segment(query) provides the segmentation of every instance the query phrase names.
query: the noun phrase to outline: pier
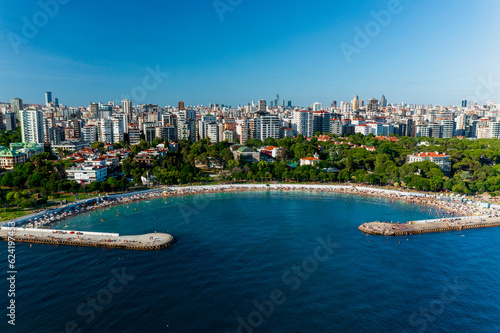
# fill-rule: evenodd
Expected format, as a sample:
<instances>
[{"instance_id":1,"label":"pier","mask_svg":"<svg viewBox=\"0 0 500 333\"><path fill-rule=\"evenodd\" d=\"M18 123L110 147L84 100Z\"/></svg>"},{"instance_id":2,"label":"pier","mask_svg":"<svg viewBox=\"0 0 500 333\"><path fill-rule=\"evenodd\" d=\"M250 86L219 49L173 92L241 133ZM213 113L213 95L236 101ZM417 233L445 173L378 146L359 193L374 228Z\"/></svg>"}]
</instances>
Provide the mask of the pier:
<instances>
[{"instance_id":1,"label":"pier","mask_svg":"<svg viewBox=\"0 0 500 333\"><path fill-rule=\"evenodd\" d=\"M12 227L2 227L0 231L0 240L7 241L48 244L55 245L65 245L95 247L101 247L136 250L159 250L173 245L177 240L169 234L163 233L152 233L140 235L121 236L116 233L104 233L81 231L55 230L51 229L16 228Z\"/></svg>"},{"instance_id":2,"label":"pier","mask_svg":"<svg viewBox=\"0 0 500 333\"><path fill-rule=\"evenodd\" d=\"M494 216L465 216L461 217L454 217L432 220L411 221L403 224L399 224L379 221L366 223L359 226L358 229L365 233L375 235L396 236L449 231L471 229L476 228L495 227L500 226L500 217Z\"/></svg>"}]
</instances>

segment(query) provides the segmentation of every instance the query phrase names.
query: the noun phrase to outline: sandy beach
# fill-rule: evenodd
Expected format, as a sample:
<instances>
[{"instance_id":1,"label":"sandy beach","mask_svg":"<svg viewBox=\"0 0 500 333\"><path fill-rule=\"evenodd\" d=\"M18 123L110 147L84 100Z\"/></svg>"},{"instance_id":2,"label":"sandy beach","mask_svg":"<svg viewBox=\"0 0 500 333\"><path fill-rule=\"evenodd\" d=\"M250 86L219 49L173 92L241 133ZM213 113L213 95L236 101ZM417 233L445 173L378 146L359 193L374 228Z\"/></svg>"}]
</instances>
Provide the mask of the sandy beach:
<instances>
[{"instance_id":1,"label":"sandy beach","mask_svg":"<svg viewBox=\"0 0 500 333\"><path fill-rule=\"evenodd\" d=\"M443 216L450 215L467 216L490 215L498 216L498 211L493 208L486 209L479 207L478 203L460 198L446 198L446 201L440 196L434 194L383 189L365 186L345 185L288 184L228 184L224 185L182 186L164 187L145 191L105 196L73 203L57 210L49 210L41 213L34 217L27 217L21 223L24 228L41 228L70 217L89 212L131 202L159 198L217 193L261 191L301 192L305 191L312 192L370 196L384 198L392 200L401 200L424 207L432 207L439 210Z\"/></svg>"}]
</instances>

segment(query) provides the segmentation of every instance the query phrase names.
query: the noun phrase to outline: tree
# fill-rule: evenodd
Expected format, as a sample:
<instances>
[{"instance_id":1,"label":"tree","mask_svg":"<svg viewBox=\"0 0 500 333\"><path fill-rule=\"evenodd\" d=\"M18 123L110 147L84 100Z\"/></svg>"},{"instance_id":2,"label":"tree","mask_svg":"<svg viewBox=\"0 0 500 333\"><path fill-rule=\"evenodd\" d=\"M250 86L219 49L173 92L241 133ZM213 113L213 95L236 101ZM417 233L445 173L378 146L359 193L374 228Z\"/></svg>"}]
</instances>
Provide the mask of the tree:
<instances>
[{"instance_id":1,"label":"tree","mask_svg":"<svg viewBox=\"0 0 500 333\"><path fill-rule=\"evenodd\" d=\"M231 161L232 159L233 161L233 155L230 149L229 148L225 148L222 153L223 159L227 162Z\"/></svg>"},{"instance_id":2,"label":"tree","mask_svg":"<svg viewBox=\"0 0 500 333\"><path fill-rule=\"evenodd\" d=\"M230 170L231 170L239 165L239 164L236 160L232 159L227 162L227 169Z\"/></svg>"},{"instance_id":3,"label":"tree","mask_svg":"<svg viewBox=\"0 0 500 333\"><path fill-rule=\"evenodd\" d=\"M102 142L98 141L91 143L91 148L94 149L96 149L102 152L104 152L106 151L105 146L106 145Z\"/></svg>"}]
</instances>

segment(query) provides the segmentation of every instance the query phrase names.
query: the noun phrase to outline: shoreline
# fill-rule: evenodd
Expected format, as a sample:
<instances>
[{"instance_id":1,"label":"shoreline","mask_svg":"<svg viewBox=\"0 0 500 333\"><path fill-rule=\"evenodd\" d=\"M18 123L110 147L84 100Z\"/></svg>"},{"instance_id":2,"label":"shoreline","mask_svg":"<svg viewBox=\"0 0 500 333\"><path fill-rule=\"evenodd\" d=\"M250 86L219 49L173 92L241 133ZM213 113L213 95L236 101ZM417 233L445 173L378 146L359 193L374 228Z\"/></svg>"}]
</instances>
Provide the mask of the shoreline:
<instances>
[{"instance_id":1,"label":"shoreline","mask_svg":"<svg viewBox=\"0 0 500 333\"><path fill-rule=\"evenodd\" d=\"M69 204L55 212L47 211L40 213L38 217L16 219L25 228L42 228L82 214L133 202L161 198L191 196L203 194L264 191L283 192L311 192L368 196L388 199L392 201L397 200L424 207L431 207L442 212L443 216L456 214L462 216L485 215L494 214L494 209L479 208L476 201L465 201L461 198L450 198L431 194L384 189L373 187L349 185L309 184L226 184L222 185L207 185L164 187L143 191L98 197Z\"/></svg>"}]
</instances>

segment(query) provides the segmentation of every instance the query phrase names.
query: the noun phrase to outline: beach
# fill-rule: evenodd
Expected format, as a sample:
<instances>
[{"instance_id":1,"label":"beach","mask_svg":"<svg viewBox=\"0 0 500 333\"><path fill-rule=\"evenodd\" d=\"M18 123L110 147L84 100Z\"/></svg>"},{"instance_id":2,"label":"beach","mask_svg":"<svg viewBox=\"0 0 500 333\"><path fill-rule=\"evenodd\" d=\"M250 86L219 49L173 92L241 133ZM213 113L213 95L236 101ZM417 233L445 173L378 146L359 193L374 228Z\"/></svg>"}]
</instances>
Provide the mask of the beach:
<instances>
[{"instance_id":1,"label":"beach","mask_svg":"<svg viewBox=\"0 0 500 333\"><path fill-rule=\"evenodd\" d=\"M494 208L481 208L477 202L458 197L444 197L433 194L383 189L365 186L345 185L290 184L226 184L225 185L181 186L163 187L145 191L103 196L72 203L52 210L47 210L36 215L17 219L16 224L25 228L43 228L62 220L92 211L104 209L114 206L144 200L182 196L187 196L216 193L259 191L299 192L303 191L323 193L342 194L357 196L368 196L385 198L393 201L400 200L424 207L432 207L440 211L443 217L448 215L469 216L487 215L492 216L499 216L499 211Z\"/></svg>"}]
</instances>

